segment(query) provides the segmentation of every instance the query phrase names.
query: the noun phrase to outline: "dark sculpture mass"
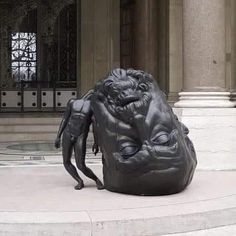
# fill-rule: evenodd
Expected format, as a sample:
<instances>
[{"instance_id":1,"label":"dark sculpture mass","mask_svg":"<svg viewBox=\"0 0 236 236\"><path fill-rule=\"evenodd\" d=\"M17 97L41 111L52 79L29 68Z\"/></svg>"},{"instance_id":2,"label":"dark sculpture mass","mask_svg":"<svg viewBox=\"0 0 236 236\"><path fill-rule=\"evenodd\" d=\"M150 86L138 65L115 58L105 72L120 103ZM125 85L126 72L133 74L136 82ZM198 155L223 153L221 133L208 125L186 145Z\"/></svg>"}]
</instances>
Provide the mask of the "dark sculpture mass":
<instances>
[{"instance_id":1,"label":"dark sculpture mass","mask_svg":"<svg viewBox=\"0 0 236 236\"><path fill-rule=\"evenodd\" d=\"M122 69L116 69L111 71L107 77L101 80L95 85L95 89L90 94L89 99L83 97L80 101L89 100L88 110L91 114L88 120L83 119L82 124L87 126L83 136L86 137L78 147L78 152L81 152L84 160L85 156L87 132L93 116L93 121L95 141L95 153L98 149L97 144L102 152L103 164L104 186L107 190L129 194L144 195L160 195L177 193L182 190L191 182L197 162L194 148L192 143L188 137L188 129L179 121L166 101L165 97L150 74L137 70L130 69L126 70ZM81 126L79 119L73 124L72 129L76 129ZM63 150L68 149L68 141L64 141ZM72 156L67 154L63 151L63 156ZM69 139L64 133L63 139Z\"/></svg>"},{"instance_id":2,"label":"dark sculpture mass","mask_svg":"<svg viewBox=\"0 0 236 236\"><path fill-rule=\"evenodd\" d=\"M92 119L93 113L91 109L90 100L93 91L89 91L87 94L80 99L74 100L72 99L68 102L66 111L65 111L55 142L55 147L60 148L61 136L63 132L62 147L63 163L65 168L68 172L78 183L75 187L75 189L80 189L84 187L84 184L71 160L73 149L74 151L75 159L78 169L82 171L85 175L95 181L98 189L103 189L103 185L91 169L90 169L85 165L86 147L86 140L88 135L90 124L92 123ZM94 150L95 154L99 151L95 139Z\"/></svg>"}]
</instances>

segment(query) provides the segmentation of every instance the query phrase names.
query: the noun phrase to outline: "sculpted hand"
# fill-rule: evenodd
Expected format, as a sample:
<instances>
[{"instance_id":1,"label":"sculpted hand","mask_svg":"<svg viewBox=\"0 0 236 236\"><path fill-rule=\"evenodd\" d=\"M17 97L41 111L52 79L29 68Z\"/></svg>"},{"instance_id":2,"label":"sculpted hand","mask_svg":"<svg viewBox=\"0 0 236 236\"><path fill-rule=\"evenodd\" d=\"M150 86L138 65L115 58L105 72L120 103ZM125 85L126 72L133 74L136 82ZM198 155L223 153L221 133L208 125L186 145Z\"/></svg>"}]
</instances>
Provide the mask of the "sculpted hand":
<instances>
[{"instance_id":1,"label":"sculpted hand","mask_svg":"<svg viewBox=\"0 0 236 236\"><path fill-rule=\"evenodd\" d=\"M56 138L54 146L56 147L54 148L58 148L56 149L60 148L60 144L61 142L60 138Z\"/></svg>"},{"instance_id":2,"label":"sculpted hand","mask_svg":"<svg viewBox=\"0 0 236 236\"><path fill-rule=\"evenodd\" d=\"M99 152L99 148L97 144L95 142L92 147L92 150L95 156L97 156L95 155Z\"/></svg>"}]
</instances>

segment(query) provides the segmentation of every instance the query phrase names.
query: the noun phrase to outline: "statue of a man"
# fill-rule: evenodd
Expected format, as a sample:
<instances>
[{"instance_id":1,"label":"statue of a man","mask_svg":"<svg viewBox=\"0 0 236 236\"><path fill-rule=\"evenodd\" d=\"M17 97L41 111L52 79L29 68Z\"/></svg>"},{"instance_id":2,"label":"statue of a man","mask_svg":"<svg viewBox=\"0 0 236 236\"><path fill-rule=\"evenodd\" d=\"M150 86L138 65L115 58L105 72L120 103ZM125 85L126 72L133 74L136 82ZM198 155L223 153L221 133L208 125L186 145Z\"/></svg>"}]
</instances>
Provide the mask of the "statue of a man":
<instances>
[{"instance_id":1,"label":"statue of a man","mask_svg":"<svg viewBox=\"0 0 236 236\"><path fill-rule=\"evenodd\" d=\"M75 189L82 189L84 186L83 180L80 177L75 167L71 161L73 150L74 150L76 164L79 170L87 176L95 181L98 189L103 189L103 185L96 175L94 174L92 170L87 167L85 163L86 149L86 141L88 134L90 125L92 122L93 113L91 109L90 103L90 99L93 94L93 90L89 90L81 99L72 99L68 102L67 107L60 125L55 143L55 147L59 149L61 141L61 136L63 133L62 143L62 147L63 163L65 168L69 173L78 183L75 187ZM93 147L93 151L96 156L98 150L97 142L95 138Z\"/></svg>"}]
</instances>

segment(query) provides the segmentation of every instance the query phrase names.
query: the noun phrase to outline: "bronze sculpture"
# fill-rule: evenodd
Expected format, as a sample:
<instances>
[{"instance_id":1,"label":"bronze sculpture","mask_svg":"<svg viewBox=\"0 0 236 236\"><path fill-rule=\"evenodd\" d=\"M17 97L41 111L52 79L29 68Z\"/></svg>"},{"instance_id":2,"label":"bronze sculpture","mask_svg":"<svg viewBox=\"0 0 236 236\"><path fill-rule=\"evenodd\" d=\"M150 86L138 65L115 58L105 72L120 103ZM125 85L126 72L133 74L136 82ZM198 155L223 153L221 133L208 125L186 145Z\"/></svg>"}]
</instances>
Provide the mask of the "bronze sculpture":
<instances>
[{"instance_id":1,"label":"bronze sculpture","mask_svg":"<svg viewBox=\"0 0 236 236\"><path fill-rule=\"evenodd\" d=\"M192 143L188 137L188 129L179 121L166 101L162 92L158 87L152 76L142 71L130 69L126 70L122 69L115 69L110 72L108 76L97 83L93 92L91 93L90 100L91 111L94 117L94 130L97 141L103 156L103 169L104 185L106 189L117 192L141 195L162 195L175 193L181 191L191 182L197 162L194 148ZM84 144L79 147L85 151L86 148Z\"/></svg>"},{"instance_id":2,"label":"bronze sculpture","mask_svg":"<svg viewBox=\"0 0 236 236\"><path fill-rule=\"evenodd\" d=\"M89 131L89 127L92 122L92 117L93 115L90 104L90 98L94 91L89 91L80 99L76 100L72 99L68 102L67 107L60 125L55 143L55 147L60 148L61 136L63 133L62 143L62 147L63 163L65 168L68 172L77 182L75 189L80 189L84 187L84 184L71 160L73 150L74 150L76 165L85 175L95 181L98 189L103 189L103 185L96 175L94 174L92 170L88 168L85 164L86 146L86 141ZM95 155L98 151L95 139L95 143L93 148Z\"/></svg>"}]
</instances>

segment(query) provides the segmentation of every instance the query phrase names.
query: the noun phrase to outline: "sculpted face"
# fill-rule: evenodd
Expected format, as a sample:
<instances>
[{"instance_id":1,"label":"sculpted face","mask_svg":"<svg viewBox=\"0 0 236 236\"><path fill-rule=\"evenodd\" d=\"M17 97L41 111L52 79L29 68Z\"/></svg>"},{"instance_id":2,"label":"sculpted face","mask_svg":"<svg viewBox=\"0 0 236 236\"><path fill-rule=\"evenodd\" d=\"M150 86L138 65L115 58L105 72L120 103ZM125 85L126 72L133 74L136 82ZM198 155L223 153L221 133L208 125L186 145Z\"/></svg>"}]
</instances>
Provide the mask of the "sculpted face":
<instances>
[{"instance_id":1,"label":"sculpted face","mask_svg":"<svg viewBox=\"0 0 236 236\"><path fill-rule=\"evenodd\" d=\"M192 144L187 136L188 130L185 126L178 121L172 110L165 100L165 98L154 81L151 76L142 71L116 69L111 72L108 77L98 82L96 86L94 95L91 102L96 122L95 128L98 136L98 141L102 151L104 160L103 165L104 179L105 187L112 191L135 194L154 195L175 193L184 189L191 181L196 165L196 155Z\"/></svg>"},{"instance_id":2,"label":"sculpted face","mask_svg":"<svg viewBox=\"0 0 236 236\"><path fill-rule=\"evenodd\" d=\"M103 99L107 110L111 113L111 115L118 118L121 117L126 121L130 116L132 117L134 111L141 112L145 112L147 109L151 99L151 94L149 93L149 89L151 85L151 81L149 79L145 79L138 74L134 78L133 70L127 70L127 74L125 70L113 70L110 76L103 80L102 89L101 99Z\"/></svg>"}]
</instances>

